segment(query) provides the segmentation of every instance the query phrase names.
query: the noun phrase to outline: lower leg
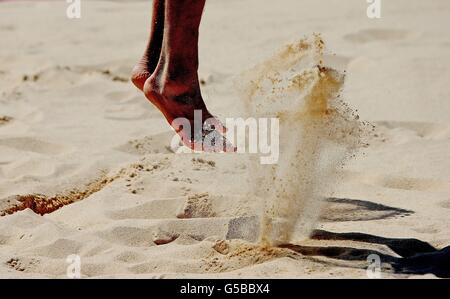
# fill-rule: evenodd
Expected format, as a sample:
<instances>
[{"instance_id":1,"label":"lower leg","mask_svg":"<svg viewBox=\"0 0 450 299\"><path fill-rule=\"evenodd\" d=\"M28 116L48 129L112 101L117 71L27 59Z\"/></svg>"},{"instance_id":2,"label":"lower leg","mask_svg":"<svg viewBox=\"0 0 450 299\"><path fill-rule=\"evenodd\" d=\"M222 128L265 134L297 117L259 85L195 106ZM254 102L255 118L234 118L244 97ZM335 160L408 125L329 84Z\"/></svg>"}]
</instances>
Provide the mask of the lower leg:
<instances>
[{"instance_id":1,"label":"lower leg","mask_svg":"<svg viewBox=\"0 0 450 299\"><path fill-rule=\"evenodd\" d=\"M156 68L150 77L145 83L144 92L147 98L163 113L167 120L179 134L185 144L196 149L200 148L208 151L212 149L203 144L204 135L212 133L216 136L215 141L217 145L223 144L228 150L232 146L225 143L224 138L217 132L223 132L224 129L219 121L212 116L207 109L201 94L198 73L199 60L198 53L199 27L205 3L205 0L165 0L164 35L160 58ZM184 128L180 132L180 127L172 121L181 118L189 122L192 131L187 133ZM196 109L199 113L203 121L194 118ZM201 126L208 119L208 126Z\"/></svg>"},{"instance_id":2,"label":"lower leg","mask_svg":"<svg viewBox=\"0 0 450 299\"><path fill-rule=\"evenodd\" d=\"M205 0L166 0L166 21L165 36L162 55L165 57L167 79L191 90L200 90L198 75L199 60L198 55L199 29L201 19L205 3Z\"/></svg>"},{"instance_id":3,"label":"lower leg","mask_svg":"<svg viewBox=\"0 0 450 299\"><path fill-rule=\"evenodd\" d=\"M200 86L198 76L198 49L199 27L203 10L205 4L205 0L165 0L165 15L164 36L160 59L152 78L147 82L149 86L147 88L150 93L157 93L163 96L167 104L171 105L171 111L167 111L174 117L184 117L191 119L196 108L205 112L204 117L211 117L207 110L201 95Z\"/></svg>"},{"instance_id":4,"label":"lower leg","mask_svg":"<svg viewBox=\"0 0 450 299\"><path fill-rule=\"evenodd\" d=\"M136 66L134 68L132 72L132 82L142 91L146 80L148 79L155 69L158 63L161 53L164 30L165 6L165 0L153 0L153 9L152 16L150 37L143 56Z\"/></svg>"}]
</instances>

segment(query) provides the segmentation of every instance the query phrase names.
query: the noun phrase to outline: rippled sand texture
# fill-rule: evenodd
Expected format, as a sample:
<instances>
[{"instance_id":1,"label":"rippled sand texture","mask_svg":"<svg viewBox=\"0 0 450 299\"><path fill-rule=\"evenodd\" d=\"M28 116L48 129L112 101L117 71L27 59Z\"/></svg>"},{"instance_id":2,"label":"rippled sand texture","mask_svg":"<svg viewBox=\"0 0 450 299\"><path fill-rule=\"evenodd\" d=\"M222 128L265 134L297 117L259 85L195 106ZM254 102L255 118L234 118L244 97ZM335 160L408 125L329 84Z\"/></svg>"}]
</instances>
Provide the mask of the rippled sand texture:
<instances>
[{"instance_id":1,"label":"rippled sand texture","mask_svg":"<svg viewBox=\"0 0 450 299\"><path fill-rule=\"evenodd\" d=\"M0 277L65 277L72 254L80 256L82 277L291 277L329 277L366 278L369 254L379 254L383 277L449 277L441 265L447 265L450 219L450 68L448 24L450 4L447 0L424 1L410 0L384 1L381 21L366 18L366 1L303 0L263 1L257 0L223 1L208 0L201 26L200 52L202 92L211 111L224 121L227 117L270 116L279 112L281 132L280 145L284 154L273 170L258 164L250 166L247 155L175 154L169 146L173 133L161 115L128 80L131 69L147 43L151 3L147 1L82 1L82 20L66 19L66 1L7 1L0 4L0 243ZM369 147L362 147L354 158L350 153L359 146L360 136L347 134L359 127L359 120L341 103L346 102L362 120L376 126L366 137ZM260 215L266 215L265 241L282 246L259 243ZM319 32L328 49L322 49L312 33Z\"/></svg>"}]
</instances>

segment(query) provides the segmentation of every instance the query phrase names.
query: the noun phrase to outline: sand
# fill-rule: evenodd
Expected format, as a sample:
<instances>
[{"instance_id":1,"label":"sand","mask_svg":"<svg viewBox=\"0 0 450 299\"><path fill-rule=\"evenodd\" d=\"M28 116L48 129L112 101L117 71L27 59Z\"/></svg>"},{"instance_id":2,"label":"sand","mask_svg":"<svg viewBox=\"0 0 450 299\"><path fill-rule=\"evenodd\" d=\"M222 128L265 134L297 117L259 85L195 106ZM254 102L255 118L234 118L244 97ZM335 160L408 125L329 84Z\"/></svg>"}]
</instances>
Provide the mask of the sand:
<instances>
[{"instance_id":1,"label":"sand","mask_svg":"<svg viewBox=\"0 0 450 299\"><path fill-rule=\"evenodd\" d=\"M261 209L261 196L252 195L252 178L247 155L193 154L174 154L170 146L173 133L160 114L128 80L130 71L145 46L148 28L150 1L84 1L81 21L65 18L65 2L6 2L1 4L0 25L2 44L0 53L0 215L0 278L66 277L69 255L79 255L82 277L224 278L229 277L288 278L367 278L368 256L374 252L382 259L381 275L385 278L447 277L448 249L441 250L450 244L450 88L450 38L447 33L450 5L447 1L384 1L381 20L367 19L365 1L342 1L284 0L279 2L208 0L201 29L200 55L203 94L210 109L221 118L242 116L246 104L235 83L245 83L247 71L266 61L282 48L316 32L327 42L323 63L346 76L339 96L363 119L376 127L366 141L370 144L336 170L339 180L329 193L327 181L314 180L316 188L328 194L307 216L311 238L293 237L281 247L262 246L253 232L260 226L256 215ZM274 183L268 187L275 190L280 186Z\"/></svg>"}]
</instances>

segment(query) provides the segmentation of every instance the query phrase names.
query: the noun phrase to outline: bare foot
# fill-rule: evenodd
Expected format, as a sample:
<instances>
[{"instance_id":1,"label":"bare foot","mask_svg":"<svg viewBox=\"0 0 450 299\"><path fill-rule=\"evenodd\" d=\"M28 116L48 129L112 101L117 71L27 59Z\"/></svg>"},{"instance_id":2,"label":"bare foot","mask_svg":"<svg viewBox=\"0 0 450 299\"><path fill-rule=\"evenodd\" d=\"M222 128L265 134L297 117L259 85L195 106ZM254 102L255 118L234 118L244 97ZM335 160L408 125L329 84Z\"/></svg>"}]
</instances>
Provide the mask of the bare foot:
<instances>
[{"instance_id":1,"label":"bare foot","mask_svg":"<svg viewBox=\"0 0 450 299\"><path fill-rule=\"evenodd\" d=\"M222 123L209 112L202 98L199 84L197 79L189 86L183 83L175 82L161 76L156 72L146 80L143 90L146 97L162 112L166 119L179 135L184 145L194 150L210 152L233 152L237 149L229 143L223 135L226 130ZM190 128L184 128L187 124Z\"/></svg>"},{"instance_id":2,"label":"bare foot","mask_svg":"<svg viewBox=\"0 0 450 299\"><path fill-rule=\"evenodd\" d=\"M151 35L144 56L132 71L132 81L162 113L181 138L183 143L191 149L202 151L223 151L227 152L236 150L222 135L225 130L220 121L213 117L206 107L202 97L197 73L198 67L198 30L204 6L206 0L154 0Z\"/></svg>"},{"instance_id":3,"label":"bare foot","mask_svg":"<svg viewBox=\"0 0 450 299\"><path fill-rule=\"evenodd\" d=\"M150 70L145 56L133 69L131 79L135 86L144 92L145 96L161 111L169 123L181 137L183 144L194 150L213 152L217 152L221 151L228 152L236 150L222 135L226 130L222 123L209 112L202 98L198 79L194 79L194 84L188 86L165 79L161 79L157 74L151 75L155 70ZM189 122L191 130L186 130L180 122L180 118L184 118ZM200 118L201 123L195 123L195 110L200 111L201 120ZM205 139L209 140L206 143Z\"/></svg>"}]
</instances>

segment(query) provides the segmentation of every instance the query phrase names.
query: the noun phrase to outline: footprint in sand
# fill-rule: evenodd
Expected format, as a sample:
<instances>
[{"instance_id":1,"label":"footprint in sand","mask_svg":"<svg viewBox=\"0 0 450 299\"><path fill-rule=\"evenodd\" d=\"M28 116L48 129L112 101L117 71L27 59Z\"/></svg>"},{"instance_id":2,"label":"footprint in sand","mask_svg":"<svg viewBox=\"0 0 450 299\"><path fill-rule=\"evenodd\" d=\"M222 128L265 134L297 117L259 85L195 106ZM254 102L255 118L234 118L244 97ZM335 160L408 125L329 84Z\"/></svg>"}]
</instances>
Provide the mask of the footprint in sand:
<instances>
[{"instance_id":1,"label":"footprint in sand","mask_svg":"<svg viewBox=\"0 0 450 299\"><path fill-rule=\"evenodd\" d=\"M139 156L143 156L149 154L154 154L161 153L166 154L173 153L170 147L170 145L174 135L173 131L169 131L161 133L150 136L146 136L142 138L138 139L131 140L125 144L122 145L116 148L116 150L127 153Z\"/></svg>"},{"instance_id":2,"label":"footprint in sand","mask_svg":"<svg viewBox=\"0 0 450 299\"><path fill-rule=\"evenodd\" d=\"M35 138L31 137L16 137L14 138L4 138L0 139L0 146L3 146L11 148L22 151L31 152L47 155L56 155L61 154L68 151L68 148L65 146L39 140Z\"/></svg>"},{"instance_id":3,"label":"footprint in sand","mask_svg":"<svg viewBox=\"0 0 450 299\"><path fill-rule=\"evenodd\" d=\"M359 31L355 33L348 34L344 36L344 39L351 42L363 44L372 42L383 41L399 41L408 39L414 37L414 33L404 30L382 29L365 29Z\"/></svg>"}]
</instances>

